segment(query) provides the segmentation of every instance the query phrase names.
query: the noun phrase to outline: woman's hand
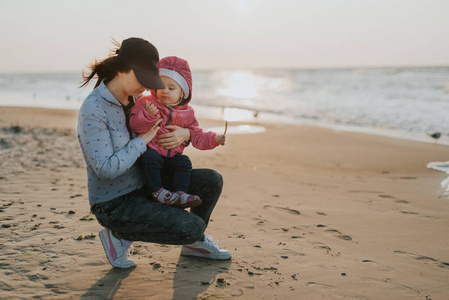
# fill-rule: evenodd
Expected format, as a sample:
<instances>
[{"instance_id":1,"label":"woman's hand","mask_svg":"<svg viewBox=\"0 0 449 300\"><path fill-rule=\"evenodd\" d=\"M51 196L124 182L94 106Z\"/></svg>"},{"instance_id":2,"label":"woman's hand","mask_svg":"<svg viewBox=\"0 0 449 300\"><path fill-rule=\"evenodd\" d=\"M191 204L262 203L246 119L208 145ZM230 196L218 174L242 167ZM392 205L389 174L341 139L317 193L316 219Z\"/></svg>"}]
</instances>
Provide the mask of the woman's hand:
<instances>
[{"instance_id":1,"label":"woman's hand","mask_svg":"<svg viewBox=\"0 0 449 300\"><path fill-rule=\"evenodd\" d=\"M158 135L158 144L164 148L167 149L172 149L176 147L185 142L185 141L190 139L190 132L187 128L183 128L175 125L169 125L165 126L165 128L171 131L171 132Z\"/></svg>"},{"instance_id":2,"label":"woman's hand","mask_svg":"<svg viewBox=\"0 0 449 300\"><path fill-rule=\"evenodd\" d=\"M148 144L155 136L157 132L160 128L159 124L162 120L162 118L159 118L152 127L145 133L138 135L138 137L141 137L145 142L145 144Z\"/></svg>"}]
</instances>

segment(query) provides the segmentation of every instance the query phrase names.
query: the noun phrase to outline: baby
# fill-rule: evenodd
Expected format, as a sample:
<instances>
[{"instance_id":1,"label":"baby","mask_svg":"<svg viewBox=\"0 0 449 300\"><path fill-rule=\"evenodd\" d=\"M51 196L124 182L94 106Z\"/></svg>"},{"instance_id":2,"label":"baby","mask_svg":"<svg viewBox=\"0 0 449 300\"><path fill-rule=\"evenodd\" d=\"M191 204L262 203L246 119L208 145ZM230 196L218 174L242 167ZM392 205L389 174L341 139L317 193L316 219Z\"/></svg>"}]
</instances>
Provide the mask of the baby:
<instances>
[{"instance_id":1,"label":"baby","mask_svg":"<svg viewBox=\"0 0 449 300\"><path fill-rule=\"evenodd\" d=\"M203 150L213 149L219 145L225 145L225 135L219 135L213 132L203 132L195 118L193 109L188 105L192 97L192 78L190 68L187 60L172 56L161 59L158 64L162 80L166 88L151 91L152 95L139 98L131 110L130 117L130 128L138 134L146 132L153 126L158 119L162 118L158 134L171 132L163 126L176 125L190 130L190 141L195 148ZM166 149L158 145L156 136L147 146L147 151L142 155L141 162L148 189L155 200L161 203L183 208L199 206L203 201L197 196L188 194L192 165L189 157L182 154L187 142L172 149ZM173 183L174 191L169 191L162 186L161 173L173 172Z\"/></svg>"}]
</instances>

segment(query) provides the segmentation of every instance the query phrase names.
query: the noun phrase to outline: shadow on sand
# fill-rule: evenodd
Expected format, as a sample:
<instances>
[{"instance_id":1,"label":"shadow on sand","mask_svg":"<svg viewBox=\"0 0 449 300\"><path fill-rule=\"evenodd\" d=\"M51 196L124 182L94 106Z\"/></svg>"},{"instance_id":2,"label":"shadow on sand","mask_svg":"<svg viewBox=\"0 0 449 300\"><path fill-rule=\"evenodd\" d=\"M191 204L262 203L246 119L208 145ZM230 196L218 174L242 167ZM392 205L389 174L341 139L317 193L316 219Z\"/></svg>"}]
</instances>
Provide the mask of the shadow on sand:
<instances>
[{"instance_id":1,"label":"shadow on sand","mask_svg":"<svg viewBox=\"0 0 449 300\"><path fill-rule=\"evenodd\" d=\"M208 289L224 287L224 284L217 278L220 273L228 273L232 264L232 260L212 260L204 258L190 257L179 256L173 279L173 300L197 299L203 293ZM128 269L112 269L105 275L91 286L80 298L85 300L90 299L114 299L117 293L122 287L122 283L135 269L135 267Z\"/></svg>"},{"instance_id":2,"label":"shadow on sand","mask_svg":"<svg viewBox=\"0 0 449 300\"><path fill-rule=\"evenodd\" d=\"M210 285L215 284L217 274L229 272L230 267L232 263L232 260L227 260L221 261L202 258L180 256L178 261L176 270L173 281L173 300L197 299L199 295L208 289Z\"/></svg>"},{"instance_id":3,"label":"shadow on sand","mask_svg":"<svg viewBox=\"0 0 449 300\"><path fill-rule=\"evenodd\" d=\"M117 269L113 268L104 276L100 279L94 284L92 286L86 293L82 295L80 299L113 299L117 291L120 289L122 280L128 277L130 273L134 271L135 267L127 269ZM105 295L105 291L109 291L106 297Z\"/></svg>"}]
</instances>

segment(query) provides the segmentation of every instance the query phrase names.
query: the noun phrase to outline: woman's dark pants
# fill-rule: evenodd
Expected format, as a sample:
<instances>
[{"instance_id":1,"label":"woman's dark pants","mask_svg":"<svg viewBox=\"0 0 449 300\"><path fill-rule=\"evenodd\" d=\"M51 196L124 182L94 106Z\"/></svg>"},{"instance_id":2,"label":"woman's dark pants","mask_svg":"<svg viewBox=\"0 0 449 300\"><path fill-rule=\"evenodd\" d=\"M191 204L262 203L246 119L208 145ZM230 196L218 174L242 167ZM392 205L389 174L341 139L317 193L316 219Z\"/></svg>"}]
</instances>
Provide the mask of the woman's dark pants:
<instances>
[{"instance_id":1,"label":"woman's dark pants","mask_svg":"<svg viewBox=\"0 0 449 300\"><path fill-rule=\"evenodd\" d=\"M93 205L92 210L101 225L119 233L123 239L134 241L140 241L167 244L190 244L201 239L209 221L212 212L218 200L222 190L223 184L222 176L216 171L209 169L192 169L188 193L198 195L203 201L201 205L191 209L190 213L182 209L162 204L149 199L147 190L142 188L131 193L104 203ZM173 175L163 173L162 182L167 189L173 188Z\"/></svg>"}]
</instances>

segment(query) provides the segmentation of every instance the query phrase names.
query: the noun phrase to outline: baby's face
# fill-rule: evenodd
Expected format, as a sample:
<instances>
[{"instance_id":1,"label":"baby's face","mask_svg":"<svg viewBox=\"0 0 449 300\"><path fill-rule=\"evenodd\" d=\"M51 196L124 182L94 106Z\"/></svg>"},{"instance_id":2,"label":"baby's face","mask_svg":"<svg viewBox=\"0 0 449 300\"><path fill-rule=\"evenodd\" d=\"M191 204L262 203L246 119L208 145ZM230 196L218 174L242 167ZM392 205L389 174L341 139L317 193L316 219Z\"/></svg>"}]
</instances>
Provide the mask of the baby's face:
<instances>
[{"instance_id":1,"label":"baby's face","mask_svg":"<svg viewBox=\"0 0 449 300\"><path fill-rule=\"evenodd\" d=\"M161 76L161 78L166 88L157 90L157 98L164 104L168 106L175 106L180 102L182 94L182 90L178 83L174 80L170 78L165 76Z\"/></svg>"}]
</instances>

